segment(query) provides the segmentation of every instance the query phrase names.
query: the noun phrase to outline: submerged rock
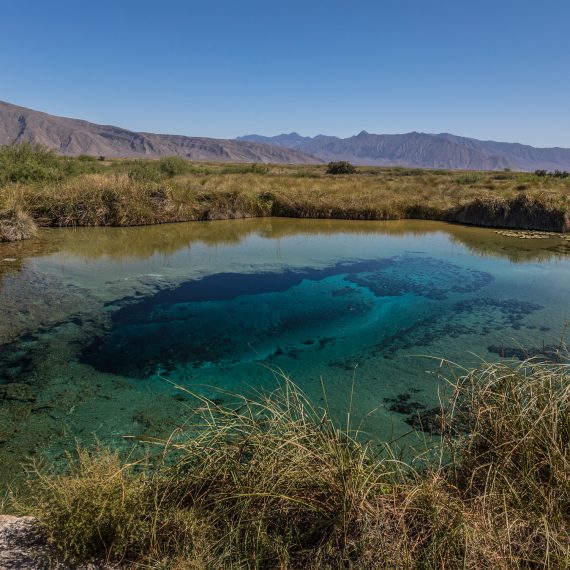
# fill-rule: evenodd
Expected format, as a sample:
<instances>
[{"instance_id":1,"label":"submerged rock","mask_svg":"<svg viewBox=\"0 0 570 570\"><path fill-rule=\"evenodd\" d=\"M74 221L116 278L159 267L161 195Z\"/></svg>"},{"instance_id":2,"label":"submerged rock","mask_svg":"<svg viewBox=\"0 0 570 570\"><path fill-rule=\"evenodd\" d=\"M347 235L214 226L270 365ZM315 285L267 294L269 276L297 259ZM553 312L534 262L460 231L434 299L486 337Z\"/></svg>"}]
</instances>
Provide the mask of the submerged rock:
<instances>
[{"instance_id":1,"label":"submerged rock","mask_svg":"<svg viewBox=\"0 0 570 570\"><path fill-rule=\"evenodd\" d=\"M407 393L402 393L393 398L384 398L384 401L387 405L387 410L401 414L411 414L419 410L423 410L426 406L419 402L411 401L411 395Z\"/></svg>"},{"instance_id":2,"label":"submerged rock","mask_svg":"<svg viewBox=\"0 0 570 570\"><path fill-rule=\"evenodd\" d=\"M24 402L34 402L37 398L29 385L22 383L9 383L7 384L0 385L0 400Z\"/></svg>"},{"instance_id":3,"label":"submerged rock","mask_svg":"<svg viewBox=\"0 0 570 570\"><path fill-rule=\"evenodd\" d=\"M369 289L375 296L399 296L410 294L436 300L444 300L451 293L467 293L474 292L488 285L494 279L489 273L464 267L438 259L425 256L399 256L378 261L377 268L357 274L351 274L346 277L347 281Z\"/></svg>"},{"instance_id":4,"label":"submerged rock","mask_svg":"<svg viewBox=\"0 0 570 570\"><path fill-rule=\"evenodd\" d=\"M433 435L442 435L446 430L446 423L440 407L436 407L425 410L409 415L404 421L415 430L424 432Z\"/></svg>"},{"instance_id":5,"label":"submerged rock","mask_svg":"<svg viewBox=\"0 0 570 570\"><path fill-rule=\"evenodd\" d=\"M549 345L545 345L541 348L537 347L531 347L527 348L498 345L489 345L488 351L498 355L503 358L517 359L523 361L530 359L560 363L568 360L568 354L559 346Z\"/></svg>"}]
</instances>

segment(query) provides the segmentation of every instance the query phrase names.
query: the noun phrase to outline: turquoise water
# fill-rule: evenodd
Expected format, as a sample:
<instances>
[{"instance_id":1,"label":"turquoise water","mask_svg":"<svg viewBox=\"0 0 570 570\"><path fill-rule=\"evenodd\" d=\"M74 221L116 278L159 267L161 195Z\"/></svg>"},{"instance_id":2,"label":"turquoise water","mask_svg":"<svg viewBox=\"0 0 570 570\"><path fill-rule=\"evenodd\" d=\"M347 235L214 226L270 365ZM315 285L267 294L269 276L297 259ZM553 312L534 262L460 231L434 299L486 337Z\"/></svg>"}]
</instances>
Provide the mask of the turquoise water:
<instances>
[{"instance_id":1,"label":"turquoise water","mask_svg":"<svg viewBox=\"0 0 570 570\"><path fill-rule=\"evenodd\" d=\"M35 242L0 245L0 477L4 482L19 476L21 462L40 455L57 461L78 442L89 446L96 438L106 445L121 447L133 445L131 437L163 436L183 422L194 402L173 383L222 402L229 400L224 391L247 393L274 388L281 372L288 375L319 404L326 402L339 422L345 419L354 382L353 416L371 438L385 440L411 436L420 413L437 406L441 392L446 390L442 357L465 367L558 344L570 314L567 300L570 289L570 243L562 235L529 239L504 236L492 230L425 222L362 222L261 219L120 229L45 230Z\"/></svg>"}]
</instances>

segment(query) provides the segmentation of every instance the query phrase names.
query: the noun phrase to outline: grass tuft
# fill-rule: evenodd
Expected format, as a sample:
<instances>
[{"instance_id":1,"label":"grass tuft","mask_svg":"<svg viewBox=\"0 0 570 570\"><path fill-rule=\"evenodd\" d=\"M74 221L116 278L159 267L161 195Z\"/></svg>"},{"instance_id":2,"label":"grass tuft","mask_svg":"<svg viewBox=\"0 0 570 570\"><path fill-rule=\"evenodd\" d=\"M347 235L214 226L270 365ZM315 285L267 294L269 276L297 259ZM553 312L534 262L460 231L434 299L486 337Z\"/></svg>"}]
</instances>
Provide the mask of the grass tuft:
<instances>
[{"instance_id":1,"label":"grass tuft","mask_svg":"<svg viewBox=\"0 0 570 570\"><path fill-rule=\"evenodd\" d=\"M420 470L394 460L394 453L379 453L356 432L338 427L323 409L315 407L295 385L285 378L279 390L252 400L236 395L232 405L224 408L204 398L190 421L166 442L158 442L159 457L137 464L121 461L116 454L100 450L92 454L79 450L65 475L41 472L31 481L30 509L41 521L52 542L68 560L76 562L103 557L153 568L394 568L399 569L566 568L570 558L569 460L570 414L570 375L567 366L526 362L519 365L491 364L465 374L456 383L445 416L451 425L469 426L467 435L448 428L439 445L438 461L426 462Z\"/></svg>"},{"instance_id":2,"label":"grass tuft","mask_svg":"<svg viewBox=\"0 0 570 570\"><path fill-rule=\"evenodd\" d=\"M17 209L0 212L0 242L7 242L18 241L33 238L37 233L37 226L32 217L25 211Z\"/></svg>"}]
</instances>

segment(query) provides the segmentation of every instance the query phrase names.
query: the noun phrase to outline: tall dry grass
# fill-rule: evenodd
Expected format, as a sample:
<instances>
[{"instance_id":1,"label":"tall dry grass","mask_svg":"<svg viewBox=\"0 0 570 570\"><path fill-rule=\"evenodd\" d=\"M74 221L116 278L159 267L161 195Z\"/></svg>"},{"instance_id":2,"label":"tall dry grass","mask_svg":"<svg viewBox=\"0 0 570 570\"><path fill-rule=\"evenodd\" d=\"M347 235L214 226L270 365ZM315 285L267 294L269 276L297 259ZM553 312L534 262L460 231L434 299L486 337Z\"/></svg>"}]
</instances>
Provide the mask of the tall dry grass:
<instances>
[{"instance_id":1,"label":"tall dry grass","mask_svg":"<svg viewBox=\"0 0 570 570\"><path fill-rule=\"evenodd\" d=\"M203 398L192 419L166 442L157 442L158 456L130 464L109 451L79 452L65 475L39 473L31 480L30 509L40 520L51 541L67 559L77 561L103 557L146 568L247 568L462 569L567 568L570 561L570 375L567 366L529 362L518 364L490 364L459 377L449 402L444 402L444 436L428 460L412 465L398 461L388 445L381 454L349 425L340 427L285 377L279 390L252 400L238 396L228 409Z\"/></svg>"},{"instance_id":2,"label":"tall dry grass","mask_svg":"<svg viewBox=\"0 0 570 570\"><path fill-rule=\"evenodd\" d=\"M355 174L335 176L326 173L326 166L193 164L177 158L102 163L66 158L28 148L4 153L10 175L0 179L0 210L22 210L30 213L39 226L97 225L128 226L181 221L269 216L379 220L408 218L444 220L479 225L553 231L570 231L570 180L524 173L434 171L417 169L359 167Z\"/></svg>"}]
</instances>

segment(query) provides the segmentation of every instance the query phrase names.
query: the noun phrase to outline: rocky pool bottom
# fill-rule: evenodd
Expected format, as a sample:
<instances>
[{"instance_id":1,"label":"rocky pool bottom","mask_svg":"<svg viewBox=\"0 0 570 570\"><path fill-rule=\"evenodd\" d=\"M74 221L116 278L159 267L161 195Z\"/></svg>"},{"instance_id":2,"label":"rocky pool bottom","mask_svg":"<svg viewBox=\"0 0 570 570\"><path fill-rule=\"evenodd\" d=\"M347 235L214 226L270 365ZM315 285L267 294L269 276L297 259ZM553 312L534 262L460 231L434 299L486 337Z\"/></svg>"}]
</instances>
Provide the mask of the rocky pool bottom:
<instances>
[{"instance_id":1,"label":"rocky pool bottom","mask_svg":"<svg viewBox=\"0 0 570 570\"><path fill-rule=\"evenodd\" d=\"M440 377L450 373L442 357L467 368L485 359L522 358L526 355L553 358L569 317L570 267L568 242L558 236L521 240L489 230L461 227L432 222L346 222L263 219L182 224L146 228L47 230L31 243L0 245L0 478L4 484L22 477L21 463L40 458L60 463L76 445L91 445L97 440L106 445L129 450L136 440L165 436L187 419L195 403L183 388L229 405L231 392L252 394L275 387L282 371L343 423L352 399L352 422L375 441L399 440L422 444L420 434L434 429L433 412L448 384Z\"/></svg>"}]
</instances>

